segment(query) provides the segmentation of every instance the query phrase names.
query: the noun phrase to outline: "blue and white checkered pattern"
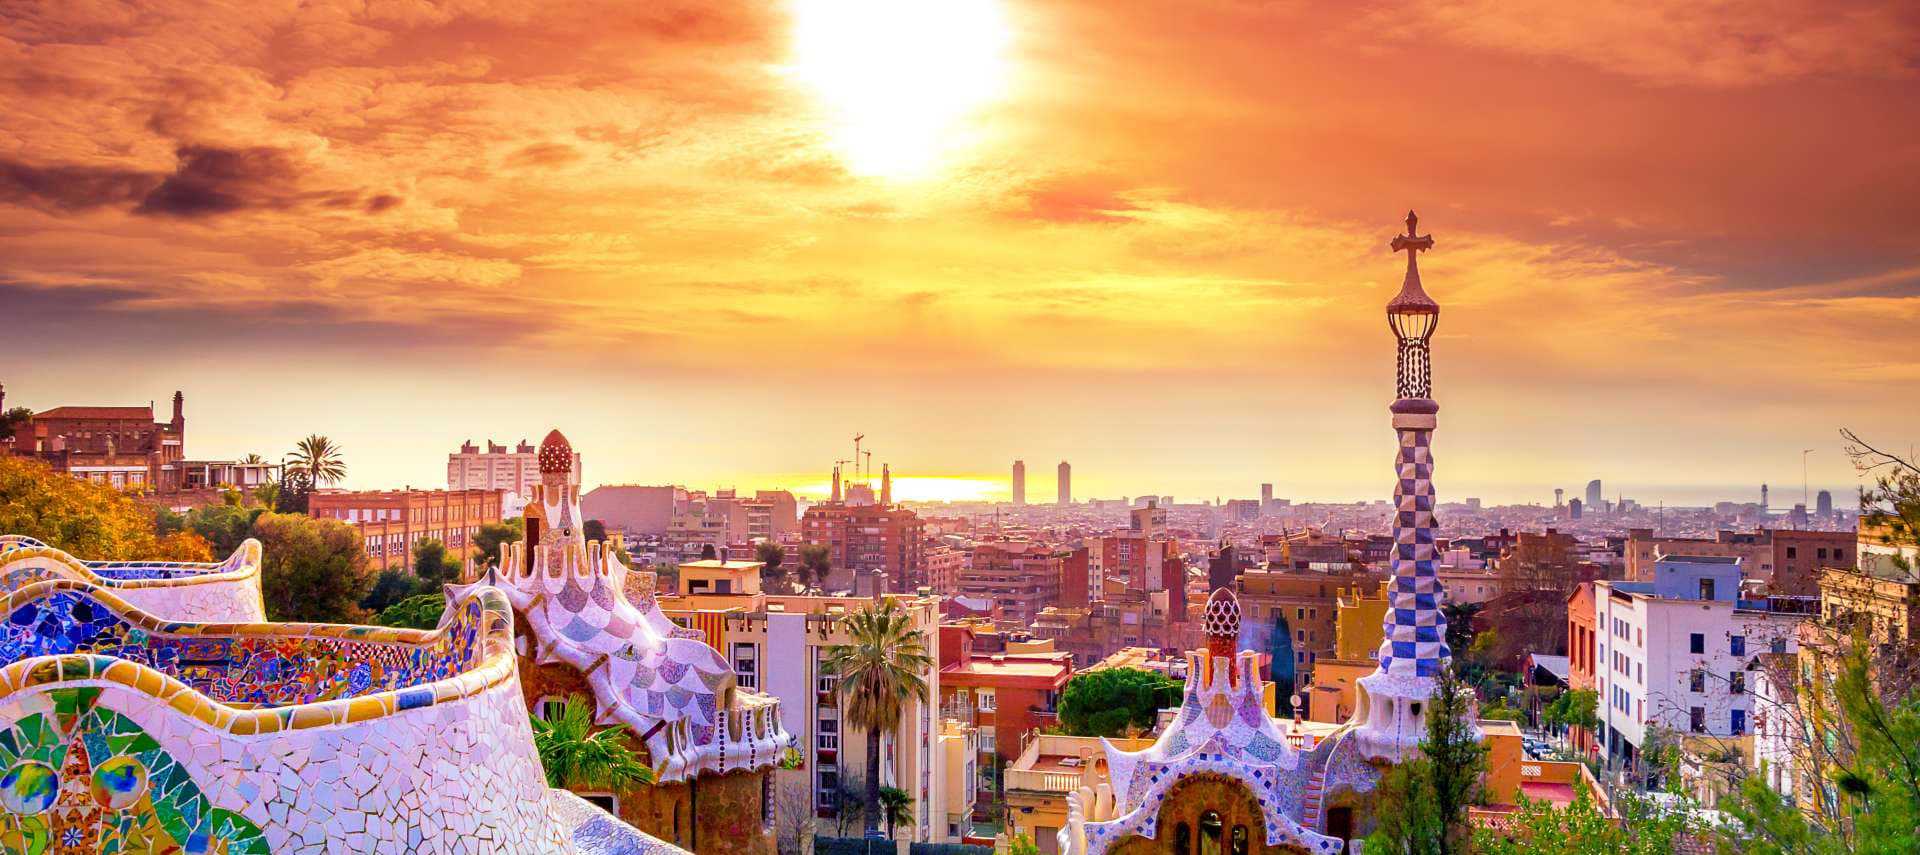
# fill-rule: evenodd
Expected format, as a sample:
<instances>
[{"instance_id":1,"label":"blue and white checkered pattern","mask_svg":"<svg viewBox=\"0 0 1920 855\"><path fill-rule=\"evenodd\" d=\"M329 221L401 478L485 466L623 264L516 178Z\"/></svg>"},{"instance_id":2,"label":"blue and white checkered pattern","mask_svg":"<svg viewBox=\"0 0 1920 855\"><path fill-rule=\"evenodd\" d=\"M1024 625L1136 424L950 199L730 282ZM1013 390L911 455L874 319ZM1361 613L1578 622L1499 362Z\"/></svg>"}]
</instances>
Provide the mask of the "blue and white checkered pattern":
<instances>
[{"instance_id":1,"label":"blue and white checkered pattern","mask_svg":"<svg viewBox=\"0 0 1920 855\"><path fill-rule=\"evenodd\" d=\"M1377 656L1380 673L1425 677L1436 676L1450 659L1451 652L1446 643L1447 622L1440 608L1445 602L1445 590L1437 575L1434 535L1434 498L1431 476L1430 428L1399 428L1398 480L1395 493L1397 511L1393 527L1395 546L1391 566L1393 575L1387 590L1388 609L1383 620L1383 641Z\"/></svg>"}]
</instances>

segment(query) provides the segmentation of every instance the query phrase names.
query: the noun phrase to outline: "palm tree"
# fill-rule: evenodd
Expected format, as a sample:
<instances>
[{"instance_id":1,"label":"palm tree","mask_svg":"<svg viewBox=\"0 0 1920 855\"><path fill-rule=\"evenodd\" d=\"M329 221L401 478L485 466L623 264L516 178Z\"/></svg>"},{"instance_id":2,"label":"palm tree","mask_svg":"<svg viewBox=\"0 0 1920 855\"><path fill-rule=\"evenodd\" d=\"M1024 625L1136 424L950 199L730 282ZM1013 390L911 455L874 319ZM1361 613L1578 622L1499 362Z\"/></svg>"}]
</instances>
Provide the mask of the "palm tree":
<instances>
[{"instance_id":1,"label":"palm tree","mask_svg":"<svg viewBox=\"0 0 1920 855\"><path fill-rule=\"evenodd\" d=\"M306 473L315 485L330 485L343 479L346 472L346 467L341 457L341 449L327 437L315 434L299 441L291 455L290 468Z\"/></svg>"},{"instance_id":2,"label":"palm tree","mask_svg":"<svg viewBox=\"0 0 1920 855\"><path fill-rule=\"evenodd\" d=\"M550 787L617 790L652 781L652 770L629 744L627 738L628 728L622 723L595 730L592 720L592 705L579 695L573 695L561 704L557 713L549 718L533 717L534 743Z\"/></svg>"},{"instance_id":3,"label":"palm tree","mask_svg":"<svg viewBox=\"0 0 1920 855\"><path fill-rule=\"evenodd\" d=\"M832 556L827 544L810 544L802 547L799 553L800 563L798 568L801 593L805 593L806 589L815 585L825 585L832 569Z\"/></svg>"},{"instance_id":4,"label":"palm tree","mask_svg":"<svg viewBox=\"0 0 1920 855\"><path fill-rule=\"evenodd\" d=\"M242 464L253 465L263 464L266 462L262 456L256 453L250 453L237 462Z\"/></svg>"},{"instance_id":5,"label":"palm tree","mask_svg":"<svg viewBox=\"0 0 1920 855\"><path fill-rule=\"evenodd\" d=\"M881 733L896 729L911 701L925 701L929 689L922 675L934 664L926 651L924 633L912 626L911 617L891 600L846 615L841 621L850 642L829 647L824 670L839 677L837 691L845 711L843 718L867 733L866 780L867 796L866 837L879 838L878 824L881 817L880 770Z\"/></svg>"},{"instance_id":6,"label":"palm tree","mask_svg":"<svg viewBox=\"0 0 1920 855\"><path fill-rule=\"evenodd\" d=\"M887 827L887 837L894 838L896 824L910 824L912 820L912 807L914 800L907 791L894 787L883 787L880 791L880 800Z\"/></svg>"}]
</instances>

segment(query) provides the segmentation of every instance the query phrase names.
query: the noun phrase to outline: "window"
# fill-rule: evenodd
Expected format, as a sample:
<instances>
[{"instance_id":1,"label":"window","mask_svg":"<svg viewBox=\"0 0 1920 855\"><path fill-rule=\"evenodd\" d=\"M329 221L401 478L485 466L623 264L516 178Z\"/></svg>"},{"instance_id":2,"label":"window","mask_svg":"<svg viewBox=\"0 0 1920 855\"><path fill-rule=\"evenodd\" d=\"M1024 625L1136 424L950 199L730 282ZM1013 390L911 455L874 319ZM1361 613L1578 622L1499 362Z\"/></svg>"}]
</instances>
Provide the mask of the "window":
<instances>
[{"instance_id":1,"label":"window","mask_svg":"<svg viewBox=\"0 0 1920 855\"><path fill-rule=\"evenodd\" d=\"M1689 637L1689 652L1693 654L1704 654L1705 640L1704 634L1700 633L1691 633Z\"/></svg>"},{"instance_id":2,"label":"window","mask_svg":"<svg viewBox=\"0 0 1920 855\"><path fill-rule=\"evenodd\" d=\"M1793 546L1788 546L1786 549L1786 558L1792 560L1797 558L1797 547Z\"/></svg>"},{"instance_id":3,"label":"window","mask_svg":"<svg viewBox=\"0 0 1920 855\"><path fill-rule=\"evenodd\" d=\"M1745 694L1746 688L1746 683L1745 672L1737 670L1730 674L1730 684L1729 693L1736 695Z\"/></svg>"},{"instance_id":4,"label":"window","mask_svg":"<svg viewBox=\"0 0 1920 855\"><path fill-rule=\"evenodd\" d=\"M1702 694L1705 690L1705 672L1701 669L1693 669L1689 675L1689 691Z\"/></svg>"},{"instance_id":5,"label":"window","mask_svg":"<svg viewBox=\"0 0 1920 855\"><path fill-rule=\"evenodd\" d=\"M1746 731L1746 711L1737 709L1730 711L1730 729L1732 734L1736 736L1744 735Z\"/></svg>"},{"instance_id":6,"label":"window","mask_svg":"<svg viewBox=\"0 0 1920 855\"><path fill-rule=\"evenodd\" d=\"M978 707L980 711L989 712L995 711L995 694L989 691L982 691L978 696Z\"/></svg>"},{"instance_id":7,"label":"window","mask_svg":"<svg viewBox=\"0 0 1920 855\"><path fill-rule=\"evenodd\" d=\"M1689 726L1691 731L1695 733L1705 733L1705 710L1703 707L1695 706L1690 708L1689 713Z\"/></svg>"},{"instance_id":8,"label":"window","mask_svg":"<svg viewBox=\"0 0 1920 855\"><path fill-rule=\"evenodd\" d=\"M1741 657L1745 656L1745 637L1742 635L1732 635L1730 638L1730 654L1736 657Z\"/></svg>"},{"instance_id":9,"label":"window","mask_svg":"<svg viewBox=\"0 0 1920 855\"><path fill-rule=\"evenodd\" d=\"M1248 842L1249 838L1246 826L1242 825L1236 825L1232 832L1230 840L1230 849L1231 855L1248 855Z\"/></svg>"},{"instance_id":10,"label":"window","mask_svg":"<svg viewBox=\"0 0 1920 855\"><path fill-rule=\"evenodd\" d=\"M1826 560L1828 557L1828 549L1824 547L1817 548L1817 558L1822 561Z\"/></svg>"},{"instance_id":11,"label":"window","mask_svg":"<svg viewBox=\"0 0 1920 855\"><path fill-rule=\"evenodd\" d=\"M733 643L733 662L739 687L748 690L757 690L758 650L756 645L749 643Z\"/></svg>"},{"instance_id":12,"label":"window","mask_svg":"<svg viewBox=\"0 0 1920 855\"><path fill-rule=\"evenodd\" d=\"M1710 600L1714 599L1715 589L1715 580L1708 578L1698 579L1699 587L1699 598L1703 600Z\"/></svg>"},{"instance_id":13,"label":"window","mask_svg":"<svg viewBox=\"0 0 1920 855\"><path fill-rule=\"evenodd\" d=\"M1200 855L1221 855L1221 840L1223 828L1220 816L1216 811L1209 810L1202 815L1199 821L1200 843Z\"/></svg>"},{"instance_id":14,"label":"window","mask_svg":"<svg viewBox=\"0 0 1920 855\"><path fill-rule=\"evenodd\" d=\"M1786 639L1783 637L1777 637L1770 640L1769 645L1770 652L1777 653L1786 653Z\"/></svg>"},{"instance_id":15,"label":"window","mask_svg":"<svg viewBox=\"0 0 1920 855\"><path fill-rule=\"evenodd\" d=\"M1174 849L1175 855L1191 855L1191 829L1185 822L1181 822L1175 827L1174 842Z\"/></svg>"}]
</instances>

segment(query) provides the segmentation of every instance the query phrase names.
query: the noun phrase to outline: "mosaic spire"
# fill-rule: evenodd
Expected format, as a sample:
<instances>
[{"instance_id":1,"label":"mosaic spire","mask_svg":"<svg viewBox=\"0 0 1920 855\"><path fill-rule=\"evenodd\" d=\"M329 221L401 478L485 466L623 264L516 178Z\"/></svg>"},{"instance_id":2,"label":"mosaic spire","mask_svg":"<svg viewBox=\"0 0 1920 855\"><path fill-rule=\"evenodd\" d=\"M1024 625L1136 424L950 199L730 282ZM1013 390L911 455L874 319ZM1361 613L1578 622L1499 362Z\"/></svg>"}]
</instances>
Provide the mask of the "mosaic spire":
<instances>
[{"instance_id":1,"label":"mosaic spire","mask_svg":"<svg viewBox=\"0 0 1920 855\"><path fill-rule=\"evenodd\" d=\"M1451 659L1445 640L1447 622L1441 610L1446 595L1437 575L1434 533L1431 438L1437 423L1438 404L1431 399L1428 340L1437 324L1440 306L1425 293L1418 276L1417 255L1435 245L1431 236L1416 233L1417 215L1408 212L1406 234L1394 238L1391 248L1408 254L1407 275L1401 291L1386 305L1389 323L1398 340L1398 400L1390 407L1398 439L1393 534L1395 544L1391 562L1392 576L1388 592L1389 608L1383 620L1384 638L1378 653L1379 672L1399 676L1432 677Z\"/></svg>"}]
</instances>

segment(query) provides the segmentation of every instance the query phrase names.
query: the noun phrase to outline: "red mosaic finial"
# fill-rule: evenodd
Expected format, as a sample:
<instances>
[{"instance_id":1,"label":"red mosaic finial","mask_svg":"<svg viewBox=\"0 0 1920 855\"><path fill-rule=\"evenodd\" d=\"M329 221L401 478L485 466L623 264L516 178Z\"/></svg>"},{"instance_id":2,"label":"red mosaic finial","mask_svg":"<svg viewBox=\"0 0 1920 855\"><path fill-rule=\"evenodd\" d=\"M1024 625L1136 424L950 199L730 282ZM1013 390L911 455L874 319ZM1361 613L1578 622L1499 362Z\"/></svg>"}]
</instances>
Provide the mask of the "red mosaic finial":
<instances>
[{"instance_id":1,"label":"red mosaic finial","mask_svg":"<svg viewBox=\"0 0 1920 855\"><path fill-rule=\"evenodd\" d=\"M1203 614L1203 628L1206 635L1209 652L1211 656L1230 658L1235 655L1239 635L1242 612L1236 596L1230 589L1222 587L1215 590L1206 603Z\"/></svg>"},{"instance_id":2,"label":"red mosaic finial","mask_svg":"<svg viewBox=\"0 0 1920 855\"><path fill-rule=\"evenodd\" d=\"M544 474L572 472L573 453L569 443L556 428L546 436L539 449L537 457L540 472Z\"/></svg>"}]
</instances>

